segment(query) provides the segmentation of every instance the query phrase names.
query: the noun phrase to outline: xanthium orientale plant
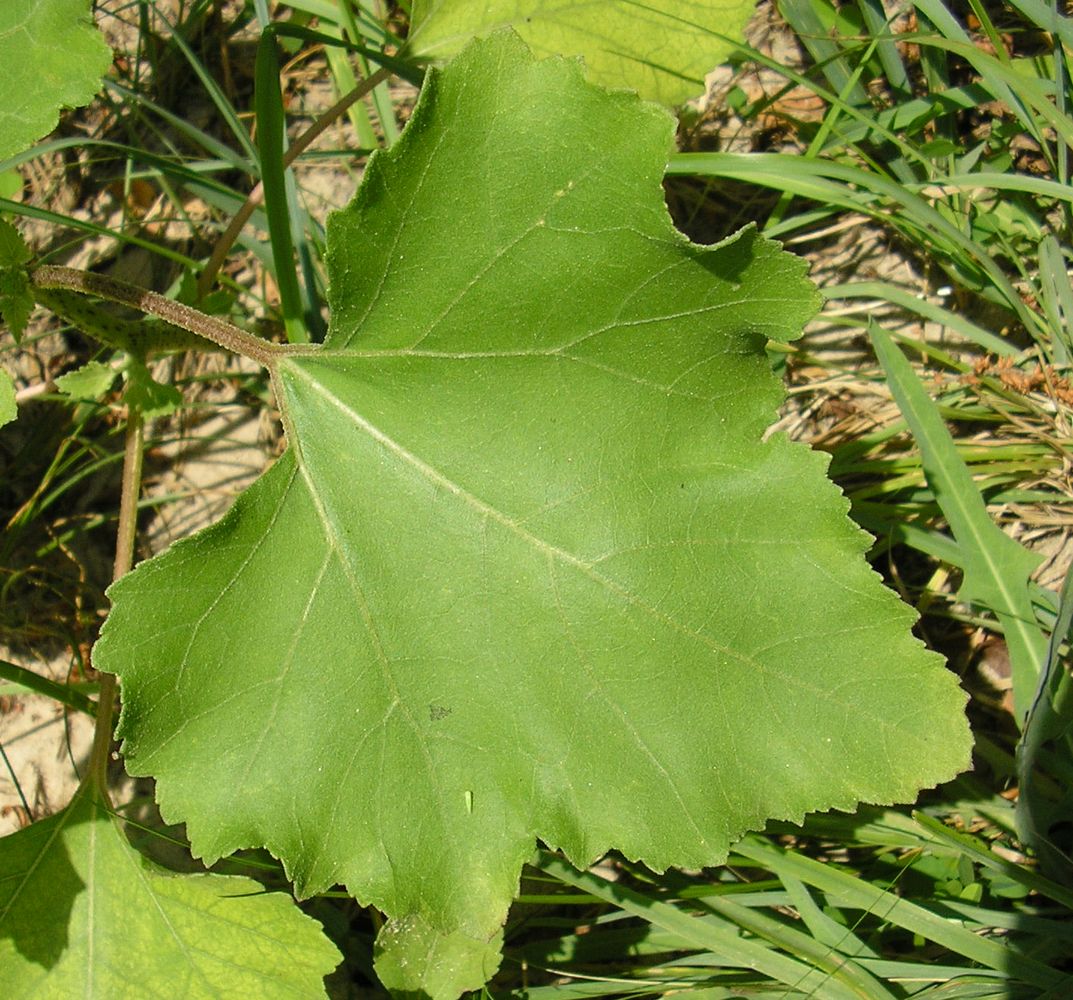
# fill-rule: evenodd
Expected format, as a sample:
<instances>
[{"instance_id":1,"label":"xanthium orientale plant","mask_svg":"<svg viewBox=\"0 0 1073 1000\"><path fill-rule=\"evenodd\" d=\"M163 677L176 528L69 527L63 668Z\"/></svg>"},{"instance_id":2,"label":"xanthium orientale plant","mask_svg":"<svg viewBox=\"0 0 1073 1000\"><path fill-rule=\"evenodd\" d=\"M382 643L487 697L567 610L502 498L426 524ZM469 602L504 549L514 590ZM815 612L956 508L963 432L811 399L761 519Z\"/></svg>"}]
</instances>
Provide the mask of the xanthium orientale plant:
<instances>
[{"instance_id":1,"label":"xanthium orientale plant","mask_svg":"<svg viewBox=\"0 0 1073 1000\"><path fill-rule=\"evenodd\" d=\"M154 777L163 818L185 823L194 853L209 864L242 848L264 847L281 860L299 898L337 885L387 916L377 942L377 972L389 989L441 998L481 986L497 969L503 919L538 840L583 867L613 848L653 867L719 865L742 832L816 810L904 800L966 767L970 740L956 679L910 633L914 617L863 559L869 540L847 517L847 502L825 475L826 457L767 431L782 396L764 345L796 338L818 304L801 262L749 228L710 248L694 245L672 227L660 190L674 122L662 109L586 81L574 60L537 58L509 31L472 43L442 71L431 70L401 141L372 157L356 199L328 223L331 325L323 346L274 346L244 334L229 343L268 367L287 437L287 451L215 524L121 577L92 661L122 683L121 750L130 774ZM203 895L182 910L195 952L213 933L214 899L244 908L236 934L275 919L278 896L246 897L215 877L151 873L92 797L107 793L94 783L60 816L0 842L0 869L17 874L0 900L0 984L53 983L65 943L40 931L48 903L30 892L43 871L65 887L61 905L84 921L99 881L87 864L123 885L108 899L117 914L131 891ZM338 957L291 907L303 996ZM210 957L185 971L190 996L240 995ZM244 938L245 971L255 976L260 956Z\"/></svg>"}]
</instances>

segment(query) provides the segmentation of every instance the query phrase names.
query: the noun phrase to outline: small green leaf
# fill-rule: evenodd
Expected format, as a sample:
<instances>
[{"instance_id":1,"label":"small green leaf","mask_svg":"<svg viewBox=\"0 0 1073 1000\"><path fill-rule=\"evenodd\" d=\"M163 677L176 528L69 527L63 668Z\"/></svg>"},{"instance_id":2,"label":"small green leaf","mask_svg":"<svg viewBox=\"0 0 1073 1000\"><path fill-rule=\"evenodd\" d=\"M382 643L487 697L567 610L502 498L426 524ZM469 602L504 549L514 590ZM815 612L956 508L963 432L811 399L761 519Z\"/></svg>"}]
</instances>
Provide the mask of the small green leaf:
<instances>
[{"instance_id":1,"label":"small green leaf","mask_svg":"<svg viewBox=\"0 0 1073 1000\"><path fill-rule=\"evenodd\" d=\"M675 122L658 107L587 84L574 60L535 60L512 34L472 44L443 71L431 71L404 136L371 160L356 200L328 223L332 324L323 348L284 357L273 367L289 449L217 525L139 566L110 589L113 605L93 662L122 678L121 736L130 774L154 774L164 817L185 821L196 852L212 859L258 843L282 859L302 896L339 882L389 916L378 940L378 969L400 987L443 999L482 985L522 867L539 839L582 867L613 847L656 868L720 864L742 831L812 810L909 799L967 765L970 741L956 678L910 634L914 617L864 561L868 538L847 519L847 501L825 477L826 457L766 431L784 394L765 355L767 339L793 340L819 304L800 262L749 228L713 247L694 246L671 226L660 185Z\"/></svg>"},{"instance_id":2,"label":"small green leaf","mask_svg":"<svg viewBox=\"0 0 1073 1000\"><path fill-rule=\"evenodd\" d=\"M31 252L16 228L0 218L0 316L7 325L17 344L20 340L34 306L34 301L28 278L22 267L31 259Z\"/></svg>"},{"instance_id":3,"label":"small green leaf","mask_svg":"<svg viewBox=\"0 0 1073 1000\"><path fill-rule=\"evenodd\" d=\"M28 263L31 258L31 251L16 228L4 220L0 218L0 268L16 268Z\"/></svg>"},{"instance_id":4,"label":"small green leaf","mask_svg":"<svg viewBox=\"0 0 1073 1000\"><path fill-rule=\"evenodd\" d=\"M19 343L35 304L27 274L20 268L0 268L0 315L15 341Z\"/></svg>"},{"instance_id":5,"label":"small green leaf","mask_svg":"<svg viewBox=\"0 0 1073 1000\"><path fill-rule=\"evenodd\" d=\"M259 883L243 877L173 873L144 858L129 844L121 828L88 788L81 788L67 809L0 840L0 994L7 998L63 998L151 1000L162 997L181 997L185 1000L217 1000L224 997L254 997L265 1000L325 996L322 980L341 958L315 922L300 912L286 895L265 892Z\"/></svg>"},{"instance_id":6,"label":"small green leaf","mask_svg":"<svg viewBox=\"0 0 1073 1000\"><path fill-rule=\"evenodd\" d=\"M55 380L55 384L60 391L74 400L97 400L110 390L118 374L114 368L100 362L90 361L74 371L66 373Z\"/></svg>"},{"instance_id":7,"label":"small green leaf","mask_svg":"<svg viewBox=\"0 0 1073 1000\"><path fill-rule=\"evenodd\" d=\"M704 77L730 54L756 4L756 0L665 0L657 4L644 4L623 0L607 3L576 3L565 0L493 0L479 4L463 0L413 0L410 46L415 54L438 59L453 55L475 36L512 26L537 55L583 55L590 79L606 87L635 89L642 97L668 105L678 105L704 92Z\"/></svg>"},{"instance_id":8,"label":"small green leaf","mask_svg":"<svg viewBox=\"0 0 1073 1000\"><path fill-rule=\"evenodd\" d=\"M143 417L152 418L170 415L183 405L183 395L173 386L160 383L153 379L147 367L141 362L129 356L124 369L127 384L123 397L128 406L140 411Z\"/></svg>"},{"instance_id":9,"label":"small green leaf","mask_svg":"<svg viewBox=\"0 0 1073 1000\"><path fill-rule=\"evenodd\" d=\"M0 427L16 419L17 413L16 393L12 378L6 370L0 368Z\"/></svg>"},{"instance_id":10,"label":"small green leaf","mask_svg":"<svg viewBox=\"0 0 1073 1000\"><path fill-rule=\"evenodd\" d=\"M0 159L5 159L26 149L57 126L59 107L76 107L87 103L92 99L111 63L113 54L92 22L89 0L4 0L0 5L0 88L4 97L0 109Z\"/></svg>"}]
</instances>

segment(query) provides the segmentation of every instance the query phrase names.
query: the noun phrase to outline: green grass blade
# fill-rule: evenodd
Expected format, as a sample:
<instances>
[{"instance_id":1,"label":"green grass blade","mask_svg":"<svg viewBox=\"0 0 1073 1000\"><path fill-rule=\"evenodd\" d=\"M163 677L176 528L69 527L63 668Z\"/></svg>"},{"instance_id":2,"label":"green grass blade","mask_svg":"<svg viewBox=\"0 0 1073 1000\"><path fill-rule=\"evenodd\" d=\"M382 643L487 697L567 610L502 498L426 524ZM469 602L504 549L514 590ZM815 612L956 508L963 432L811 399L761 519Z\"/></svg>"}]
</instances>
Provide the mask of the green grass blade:
<instances>
[{"instance_id":1,"label":"green grass blade","mask_svg":"<svg viewBox=\"0 0 1073 1000\"><path fill-rule=\"evenodd\" d=\"M97 711L97 704L79 689L71 685L58 683L42 676L33 671L0 659L0 678L29 691L49 697L74 710L95 716Z\"/></svg>"},{"instance_id":2,"label":"green grass blade","mask_svg":"<svg viewBox=\"0 0 1073 1000\"><path fill-rule=\"evenodd\" d=\"M830 37L828 27L819 16L811 0L783 0L779 5L779 11L821 68L832 88L856 105L865 105L869 104L866 92L855 78L854 70L842 53L838 43Z\"/></svg>"},{"instance_id":3,"label":"green grass blade","mask_svg":"<svg viewBox=\"0 0 1073 1000\"><path fill-rule=\"evenodd\" d=\"M390 147L398 138L399 132L388 86L384 83L376 87L370 96L384 135L384 145ZM354 13L354 8L348 0L341 0L340 9L343 16L346 33L354 43L360 43L366 36ZM366 0L357 0L357 6L363 13L367 21L377 24L383 23L382 11L372 9L373 5ZM373 71L365 55L359 55L359 68L364 76L369 76ZM375 141L371 146L375 148ZM377 9L381 6L378 2Z\"/></svg>"},{"instance_id":4,"label":"green grass blade","mask_svg":"<svg viewBox=\"0 0 1073 1000\"><path fill-rule=\"evenodd\" d=\"M999 941L987 939L915 903L911 902L836 867L750 837L736 846L734 851L772 871L787 871L799 880L820 890L842 905L865 911L882 920L893 923L986 967L1018 978L1043 989L1066 987L1073 989L1073 979L1059 971L1018 953Z\"/></svg>"},{"instance_id":5,"label":"green grass blade","mask_svg":"<svg viewBox=\"0 0 1073 1000\"><path fill-rule=\"evenodd\" d=\"M930 302L894 285L876 281L861 282L824 286L824 294L828 301L841 299L874 298L882 299L940 325L959 334L969 341L1001 357L1015 357L1019 352L1009 341L977 325L959 313Z\"/></svg>"},{"instance_id":6,"label":"green grass blade","mask_svg":"<svg viewBox=\"0 0 1073 1000\"><path fill-rule=\"evenodd\" d=\"M784 985L807 993L810 989L830 1000L859 1000L860 994L799 961L788 957L756 941L743 937L730 926L684 912L669 904L652 899L627 887L606 881L588 872L579 872L550 853L541 852L537 860L537 867L567 884L590 893L645 921L676 935L685 949L691 947L713 952L730 966L750 968Z\"/></svg>"},{"instance_id":7,"label":"green grass blade","mask_svg":"<svg viewBox=\"0 0 1073 1000\"><path fill-rule=\"evenodd\" d=\"M1040 301L1050 326L1050 355L1054 363L1061 366L1069 365L1073 350L1073 288L1070 283L1067 263L1061 247L1053 235L1047 235L1039 244L1039 271Z\"/></svg>"},{"instance_id":8,"label":"green grass blade","mask_svg":"<svg viewBox=\"0 0 1073 1000\"><path fill-rule=\"evenodd\" d=\"M153 112L182 134L217 158L231 164L232 168L244 174L257 173L257 160L241 154L203 130L197 128L178 115L155 103L143 95L137 94L116 81L106 79L105 86L106 90L127 101L135 102L140 106Z\"/></svg>"},{"instance_id":9,"label":"green grass blade","mask_svg":"<svg viewBox=\"0 0 1073 1000\"><path fill-rule=\"evenodd\" d=\"M279 83L279 69L274 32L266 30L261 35L255 60L255 107L265 209L268 219L276 281L279 289L282 313L288 339L293 343L304 343L310 341L303 322L302 296L295 265L287 186L283 162L285 134L285 122Z\"/></svg>"},{"instance_id":10,"label":"green grass blade","mask_svg":"<svg viewBox=\"0 0 1073 1000\"><path fill-rule=\"evenodd\" d=\"M1073 20L1058 13L1057 4L1052 0L1048 2L1044 0L1009 0L1011 6L1018 10L1036 26L1042 30L1054 33L1064 44L1073 48Z\"/></svg>"},{"instance_id":11,"label":"green grass blade","mask_svg":"<svg viewBox=\"0 0 1073 1000\"><path fill-rule=\"evenodd\" d=\"M844 983L855 995L880 1000L895 1000L894 996L872 975L858 965L837 947L829 945L778 920L727 897L708 897L702 904L745 930L765 939L778 948L796 956L831 977L831 982L824 986L824 992L836 981ZM843 928L843 937L849 937Z\"/></svg>"},{"instance_id":12,"label":"green grass blade","mask_svg":"<svg viewBox=\"0 0 1073 1000\"><path fill-rule=\"evenodd\" d=\"M1045 641L1035 619L1028 588L1031 575L1042 561L1003 532L991 521L979 492L931 398L890 336L873 322L869 329L877 355L884 369L891 391L919 447L927 479L963 555L962 599L981 605L995 613L1002 625L1010 653L1017 720L1025 719L1044 663Z\"/></svg>"},{"instance_id":13,"label":"green grass blade","mask_svg":"<svg viewBox=\"0 0 1073 1000\"><path fill-rule=\"evenodd\" d=\"M917 163L920 169L926 169L928 161L911 142L906 141L901 134L902 128L895 109L878 114L869 106L863 109L842 99L839 93L829 90L810 78L774 60L757 49L742 43L736 43L739 52L763 66L784 76L788 81L812 91L845 118L853 120L852 126L840 125L838 138L840 146L845 144L850 133L888 141L896 148L904 161ZM955 106L975 107L978 101L970 100L971 87L958 90L949 103L942 94L935 100ZM716 34L717 38L733 41L726 36Z\"/></svg>"},{"instance_id":14,"label":"green grass blade","mask_svg":"<svg viewBox=\"0 0 1073 1000\"><path fill-rule=\"evenodd\" d=\"M1073 886L1073 859L1051 839L1052 826L1067 825L1073 802L1073 793L1068 782L1061 782L1058 796L1048 796L1040 776L1044 751L1052 745L1067 765L1072 759L1070 734L1073 730L1073 679L1060 657L1062 643L1068 639L1073 621L1073 568L1066 573L1059 601L1058 614L1048 647L1046 661L1026 720L1022 739L1017 751L1017 769L1020 791L1016 813L1020 835L1039 855L1044 872Z\"/></svg>"},{"instance_id":15,"label":"green grass blade","mask_svg":"<svg viewBox=\"0 0 1073 1000\"><path fill-rule=\"evenodd\" d=\"M326 46L325 51L337 94L340 98L355 89L358 82L346 52L338 48ZM360 100L349 107L346 113L354 132L358 144L361 148L374 149L378 146L379 142L371 124L365 102ZM326 24L321 27L327 34L342 38L341 29L334 25Z\"/></svg>"},{"instance_id":16,"label":"green grass blade","mask_svg":"<svg viewBox=\"0 0 1073 1000\"><path fill-rule=\"evenodd\" d=\"M879 955L858 938L851 928L840 923L824 912L812 897L807 887L799 880L784 872L782 879L792 905L811 934L817 941L831 949L835 950L859 960L863 958L879 959Z\"/></svg>"},{"instance_id":17,"label":"green grass blade","mask_svg":"<svg viewBox=\"0 0 1073 1000\"><path fill-rule=\"evenodd\" d=\"M205 89L220 115L248 159L250 163L256 163L258 158L256 149L236 111L213 76L197 57L183 36L179 26L171 23L158 5L155 13L171 30L170 39L180 51Z\"/></svg>"},{"instance_id":18,"label":"green grass blade","mask_svg":"<svg viewBox=\"0 0 1073 1000\"><path fill-rule=\"evenodd\" d=\"M980 82L999 100L1007 102L1021 124L1046 150L1048 141L1041 130L1041 119L1053 128L1062 142L1073 147L1073 121L1059 110L1050 98L1055 89L1054 84L1044 88L1041 81L1031 79L1014 68L986 53L970 41L933 36L920 36L915 39L924 47L941 49L959 56L971 64L980 76Z\"/></svg>"},{"instance_id":19,"label":"green grass blade","mask_svg":"<svg viewBox=\"0 0 1073 1000\"><path fill-rule=\"evenodd\" d=\"M937 186L945 190L1004 190L1030 193L1046 199L1053 199L1067 203L1073 203L1073 191L1069 187L1050 180L1011 173L981 172L962 175L947 175L941 178L937 185L912 185L915 191L936 190Z\"/></svg>"},{"instance_id":20,"label":"green grass blade","mask_svg":"<svg viewBox=\"0 0 1073 1000\"><path fill-rule=\"evenodd\" d=\"M70 227L93 235L111 238L120 244L135 246L186 267L196 268L197 262L191 258L162 244L127 233L114 230L74 216L69 216L29 204L0 197L0 211L13 215L45 221L53 225Z\"/></svg>"},{"instance_id":21,"label":"green grass blade","mask_svg":"<svg viewBox=\"0 0 1073 1000\"><path fill-rule=\"evenodd\" d=\"M953 830L937 820L922 813L914 812L914 820L925 832L929 840L952 849L957 855L969 857L972 861L1005 875L1014 881L1068 908L1073 911L1073 891L1040 875L1031 868L1011 862L995 853L973 836Z\"/></svg>"},{"instance_id":22,"label":"green grass blade","mask_svg":"<svg viewBox=\"0 0 1073 1000\"><path fill-rule=\"evenodd\" d=\"M858 0L858 6L869 34L877 42L877 54L888 82L899 99L909 96L912 92L912 86L894 37L891 33L888 17L881 0Z\"/></svg>"}]
</instances>

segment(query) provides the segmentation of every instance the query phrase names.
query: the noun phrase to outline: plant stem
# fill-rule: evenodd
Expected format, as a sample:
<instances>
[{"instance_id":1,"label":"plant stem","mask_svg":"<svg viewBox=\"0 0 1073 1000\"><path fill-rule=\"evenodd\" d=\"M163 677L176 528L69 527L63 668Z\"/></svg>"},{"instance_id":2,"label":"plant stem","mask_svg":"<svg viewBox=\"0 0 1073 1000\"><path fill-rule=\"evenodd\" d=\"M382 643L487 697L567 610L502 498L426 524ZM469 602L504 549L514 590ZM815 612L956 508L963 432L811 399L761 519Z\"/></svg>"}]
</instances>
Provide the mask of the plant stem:
<instances>
[{"instance_id":1,"label":"plant stem","mask_svg":"<svg viewBox=\"0 0 1073 1000\"><path fill-rule=\"evenodd\" d=\"M129 571L133 563L138 500L141 484L144 438L144 423L140 411L132 408L128 415L126 429L116 550L114 563L113 580L117 580ZM96 785L102 796L107 796L107 771L112 740L112 728L117 687L115 674L102 673L98 701L96 725L89 766L88 781Z\"/></svg>"},{"instance_id":2,"label":"plant stem","mask_svg":"<svg viewBox=\"0 0 1073 1000\"><path fill-rule=\"evenodd\" d=\"M263 202L263 184L258 181L215 245L208 261L197 282L198 299L204 298L210 289L228 253L257 206ZM283 168L289 167L300 154L355 102L365 96L390 77L389 69L382 68L364 80L319 117L307 130L294 141L283 157Z\"/></svg>"},{"instance_id":3,"label":"plant stem","mask_svg":"<svg viewBox=\"0 0 1073 1000\"><path fill-rule=\"evenodd\" d=\"M104 299L132 307L206 339L234 353L247 357L266 367L271 367L275 357L284 352L281 348L231 324L158 294L107 276L65 267L45 265L34 268L30 273L31 284L41 288L60 288L97 296Z\"/></svg>"},{"instance_id":4,"label":"plant stem","mask_svg":"<svg viewBox=\"0 0 1073 1000\"><path fill-rule=\"evenodd\" d=\"M117 318L101 305L78 293L66 289L32 287L33 299L77 329L106 345L125 352L143 356L161 352L219 350L218 345L170 324L155 320L150 323L141 318L136 321Z\"/></svg>"}]
</instances>

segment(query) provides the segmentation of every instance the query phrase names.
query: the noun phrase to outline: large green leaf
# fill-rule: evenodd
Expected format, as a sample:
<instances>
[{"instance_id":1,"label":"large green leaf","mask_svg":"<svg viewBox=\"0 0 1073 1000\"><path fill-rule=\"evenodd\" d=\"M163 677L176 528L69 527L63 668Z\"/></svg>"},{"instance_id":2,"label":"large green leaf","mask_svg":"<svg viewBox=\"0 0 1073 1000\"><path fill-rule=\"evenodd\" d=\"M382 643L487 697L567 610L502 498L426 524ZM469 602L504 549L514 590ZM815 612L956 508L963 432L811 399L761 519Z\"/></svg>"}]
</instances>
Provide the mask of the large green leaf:
<instances>
[{"instance_id":1,"label":"large green leaf","mask_svg":"<svg viewBox=\"0 0 1073 1000\"><path fill-rule=\"evenodd\" d=\"M111 63L112 52L92 23L89 0L3 0L0 5L0 160L25 149L56 126L60 107L85 105L92 99Z\"/></svg>"},{"instance_id":2,"label":"large green leaf","mask_svg":"<svg viewBox=\"0 0 1073 1000\"><path fill-rule=\"evenodd\" d=\"M0 992L6 1000L129 1000L174 997L186 1000L218 1000L223 997L252 997L279 1000L324 996L323 979L341 959L316 922L300 912L285 894L264 892L259 883L241 877L204 874L178 875L148 861L129 844L120 826L85 786L65 810L0 840Z\"/></svg>"},{"instance_id":3,"label":"large green leaf","mask_svg":"<svg viewBox=\"0 0 1073 1000\"><path fill-rule=\"evenodd\" d=\"M156 775L164 816L186 821L194 849L211 859L256 844L283 858L302 895L338 882L388 914L378 968L388 985L447 997L480 983L495 968L495 937L537 837L583 866L613 846L654 866L718 864L743 830L815 809L906 799L966 766L969 740L956 681L909 633L915 615L884 587L862 557L868 539L846 518L846 501L824 475L827 458L778 436L761 440L783 393L765 358L766 337L794 338L817 304L801 263L749 229L713 248L696 247L672 228L659 187L674 123L657 107L586 84L572 61L535 61L510 34L472 45L442 73L432 72L401 142L372 159L357 199L329 223L332 325L326 345L285 356L273 371L290 448L217 525L143 564L111 589L114 606L94 654L97 666L122 677L124 750L131 773Z\"/></svg>"},{"instance_id":4,"label":"large green leaf","mask_svg":"<svg viewBox=\"0 0 1073 1000\"><path fill-rule=\"evenodd\" d=\"M480 4L465 0L413 0L409 46L416 54L438 59L453 55L475 35L510 26L539 54L583 55L591 80L608 87L636 89L643 97L675 106L703 93L705 76L730 54L756 4L756 0L665 0L658 4L644 4L631 0L579 3L568 0L489 0Z\"/></svg>"}]
</instances>

